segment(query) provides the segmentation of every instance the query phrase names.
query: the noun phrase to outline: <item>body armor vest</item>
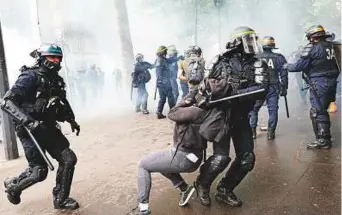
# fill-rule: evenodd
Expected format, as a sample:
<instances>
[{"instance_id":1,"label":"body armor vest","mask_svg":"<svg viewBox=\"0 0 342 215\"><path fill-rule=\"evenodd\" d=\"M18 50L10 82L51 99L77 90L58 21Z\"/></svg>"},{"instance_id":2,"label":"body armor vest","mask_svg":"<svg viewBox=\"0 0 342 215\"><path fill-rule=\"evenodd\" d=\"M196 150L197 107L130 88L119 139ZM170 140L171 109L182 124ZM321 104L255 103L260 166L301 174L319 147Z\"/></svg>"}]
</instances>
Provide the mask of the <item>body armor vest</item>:
<instances>
[{"instance_id":1,"label":"body armor vest","mask_svg":"<svg viewBox=\"0 0 342 215\"><path fill-rule=\"evenodd\" d=\"M269 77L270 84L278 84L280 83L279 79L279 75L277 70L275 69L278 67L277 62L277 54L270 52L264 52L260 56L259 55L260 59L266 60L265 61L267 64L268 65Z\"/></svg>"},{"instance_id":2,"label":"body armor vest","mask_svg":"<svg viewBox=\"0 0 342 215\"><path fill-rule=\"evenodd\" d=\"M336 62L336 57L334 49L333 43L327 41L324 41L320 42L316 43L318 44L314 44L314 46L320 46L324 53L320 55L319 58L311 56L313 55L311 54L310 56L312 60L311 68L310 73L310 77L327 76L334 76L338 75L339 71Z\"/></svg>"},{"instance_id":3,"label":"body armor vest","mask_svg":"<svg viewBox=\"0 0 342 215\"><path fill-rule=\"evenodd\" d=\"M62 77L56 75L55 77L49 78L44 74L39 71L39 68L32 70L37 74L37 80L36 86L31 89L35 91L35 98L34 102L29 99L22 103L23 110L37 120L42 121L64 121L73 116L73 114L70 107L67 103L66 98L65 84Z\"/></svg>"}]
</instances>

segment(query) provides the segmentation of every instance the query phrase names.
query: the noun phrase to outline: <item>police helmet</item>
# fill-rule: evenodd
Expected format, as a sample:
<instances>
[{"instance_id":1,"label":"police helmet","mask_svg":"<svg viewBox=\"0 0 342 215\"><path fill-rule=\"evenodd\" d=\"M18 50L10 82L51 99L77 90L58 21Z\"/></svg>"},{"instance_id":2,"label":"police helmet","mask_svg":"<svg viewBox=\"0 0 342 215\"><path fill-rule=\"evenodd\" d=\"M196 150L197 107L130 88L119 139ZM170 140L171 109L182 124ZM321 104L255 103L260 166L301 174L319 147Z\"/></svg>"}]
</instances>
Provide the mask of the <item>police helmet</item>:
<instances>
[{"instance_id":1,"label":"police helmet","mask_svg":"<svg viewBox=\"0 0 342 215\"><path fill-rule=\"evenodd\" d=\"M144 55L140 53L138 53L135 57L136 62L142 62L144 59Z\"/></svg>"},{"instance_id":2,"label":"police helmet","mask_svg":"<svg viewBox=\"0 0 342 215\"><path fill-rule=\"evenodd\" d=\"M56 71L56 72L60 70L62 66L60 66L63 56L62 48L55 44L49 43L43 43L37 50L33 51L30 55L35 57L40 65L50 70ZM57 61L56 59L57 56Z\"/></svg>"},{"instance_id":3,"label":"police helmet","mask_svg":"<svg viewBox=\"0 0 342 215\"><path fill-rule=\"evenodd\" d=\"M189 46L188 51L187 49L187 53L188 55L195 54L199 56L201 56L202 52L202 50L199 46L195 45L196 46Z\"/></svg>"},{"instance_id":4,"label":"police helmet","mask_svg":"<svg viewBox=\"0 0 342 215\"><path fill-rule=\"evenodd\" d=\"M275 39L271 36L264 36L262 40L262 45L263 49L276 49L275 44Z\"/></svg>"},{"instance_id":5,"label":"police helmet","mask_svg":"<svg viewBox=\"0 0 342 215\"><path fill-rule=\"evenodd\" d=\"M244 26L234 29L230 36L229 40L226 46L227 49L235 49L239 47L242 47L243 52L247 54L258 54L262 52L262 48L258 41L258 38L256 33L252 28Z\"/></svg>"},{"instance_id":6,"label":"police helmet","mask_svg":"<svg viewBox=\"0 0 342 215\"><path fill-rule=\"evenodd\" d=\"M157 50L157 53L155 53L159 56L163 56L162 55L166 56L167 52L167 47L163 45L161 46L159 46Z\"/></svg>"},{"instance_id":7,"label":"police helmet","mask_svg":"<svg viewBox=\"0 0 342 215\"><path fill-rule=\"evenodd\" d=\"M331 35L327 34L326 33L326 32L323 26L321 25L313 25L309 27L305 33L306 36L308 40L311 40L313 38L323 38L321 37L326 38L331 37Z\"/></svg>"}]
</instances>

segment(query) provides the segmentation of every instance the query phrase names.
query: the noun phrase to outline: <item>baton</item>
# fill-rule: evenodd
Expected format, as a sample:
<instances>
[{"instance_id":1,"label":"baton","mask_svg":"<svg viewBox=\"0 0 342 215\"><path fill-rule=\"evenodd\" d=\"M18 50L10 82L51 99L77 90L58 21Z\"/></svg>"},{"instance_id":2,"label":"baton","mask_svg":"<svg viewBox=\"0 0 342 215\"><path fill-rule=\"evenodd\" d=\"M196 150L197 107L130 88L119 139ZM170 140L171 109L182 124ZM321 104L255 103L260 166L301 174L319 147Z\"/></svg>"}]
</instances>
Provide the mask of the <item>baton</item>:
<instances>
[{"instance_id":1,"label":"baton","mask_svg":"<svg viewBox=\"0 0 342 215\"><path fill-rule=\"evenodd\" d=\"M209 104L217 103L220 102L236 98L245 96L249 95L254 94L265 91L265 89L261 89L257 90L241 94L236 95L223 98L215 100L209 101Z\"/></svg>"},{"instance_id":2,"label":"baton","mask_svg":"<svg viewBox=\"0 0 342 215\"><path fill-rule=\"evenodd\" d=\"M289 112L288 105L287 98L288 97L284 96L285 105L286 109L286 114L288 119L290 116L289 117Z\"/></svg>"},{"instance_id":3,"label":"baton","mask_svg":"<svg viewBox=\"0 0 342 215\"><path fill-rule=\"evenodd\" d=\"M23 126L29 135L33 142L43 158L49 169L52 171L54 170L54 166L53 165L49 159L43 151L35 138L31 132L27 127Z\"/></svg>"},{"instance_id":4,"label":"baton","mask_svg":"<svg viewBox=\"0 0 342 215\"><path fill-rule=\"evenodd\" d=\"M154 95L153 99L156 100L157 89L157 85L156 85L154 93Z\"/></svg>"}]
</instances>

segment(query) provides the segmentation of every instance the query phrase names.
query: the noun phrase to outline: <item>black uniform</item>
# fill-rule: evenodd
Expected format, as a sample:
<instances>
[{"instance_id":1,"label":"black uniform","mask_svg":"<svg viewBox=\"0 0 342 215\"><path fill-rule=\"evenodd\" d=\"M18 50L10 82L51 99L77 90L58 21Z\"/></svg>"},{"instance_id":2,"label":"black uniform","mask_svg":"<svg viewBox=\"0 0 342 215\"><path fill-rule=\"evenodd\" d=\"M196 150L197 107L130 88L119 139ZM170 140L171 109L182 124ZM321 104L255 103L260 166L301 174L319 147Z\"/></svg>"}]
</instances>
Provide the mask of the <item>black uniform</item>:
<instances>
[{"instance_id":1,"label":"black uniform","mask_svg":"<svg viewBox=\"0 0 342 215\"><path fill-rule=\"evenodd\" d=\"M209 193L210 186L214 180L228 165L231 160L229 156L230 142L232 139L235 149L236 157L226 174L217 187L218 191L216 195L216 199L233 206L240 206L241 202L232 191L254 167L255 157L253 152L254 146L251 127L250 128L248 115L249 111L253 109L256 99L263 99L268 89L267 64L254 57L254 54L247 54L243 51L242 47L238 45L233 48L222 55L214 62L212 70L209 75L207 82L209 82L210 89L203 91L203 87L199 87L202 92L209 91L213 101L222 97L234 95L240 95L247 92L265 89L265 91L241 97L213 105L225 110L225 115L223 116L225 120L225 130L221 136L213 142L214 154L200 167L200 173L195 183L202 204L208 206L211 204ZM257 70L262 71L260 77L265 78L259 83L255 82ZM254 31L248 28L248 32Z\"/></svg>"},{"instance_id":2,"label":"black uniform","mask_svg":"<svg viewBox=\"0 0 342 215\"><path fill-rule=\"evenodd\" d=\"M78 203L69 196L74 171L74 167L77 161L76 155L69 147L69 142L58 127L57 121L62 122L66 121L70 123L73 131L77 129L77 136L80 129L79 125L75 121L75 116L66 98L65 84L62 77L60 77L56 71L52 72L46 66L42 66L43 59L34 67L29 68L24 66L19 77L11 89L5 95L1 104L1 108L12 116L15 122L16 133L22 143L29 166L26 170L17 177L5 180L4 182L9 201L14 204L19 204L21 200L20 195L22 191L36 183L46 179L48 172L47 165L24 127L25 126L30 130L43 150L48 152L59 164L56 177L56 185L53 189L54 205L55 209L74 209L78 208Z\"/></svg>"}]
</instances>

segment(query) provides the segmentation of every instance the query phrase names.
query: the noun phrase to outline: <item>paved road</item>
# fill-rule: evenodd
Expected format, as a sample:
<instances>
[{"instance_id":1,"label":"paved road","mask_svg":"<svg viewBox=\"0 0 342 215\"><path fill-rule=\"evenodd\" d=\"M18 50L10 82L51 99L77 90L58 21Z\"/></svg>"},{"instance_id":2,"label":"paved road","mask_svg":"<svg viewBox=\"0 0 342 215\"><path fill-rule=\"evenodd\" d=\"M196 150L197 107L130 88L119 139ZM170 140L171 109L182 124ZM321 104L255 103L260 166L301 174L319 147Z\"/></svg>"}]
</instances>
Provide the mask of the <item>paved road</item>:
<instances>
[{"instance_id":1,"label":"paved road","mask_svg":"<svg viewBox=\"0 0 342 215\"><path fill-rule=\"evenodd\" d=\"M279 215L283 214L300 215L341 215L341 140L340 135L341 125L340 112L332 115L332 133L334 137L334 147L327 151L307 151L305 142L313 138L310 122L308 116L308 107L292 102L291 106L291 118L286 120L284 112L281 106L280 119L276 140L272 142L266 141L266 133L259 132L258 138L255 142L257 159L255 168L236 190L236 194L242 199L244 204L241 208L231 208L227 206L218 204L214 201L210 208L204 208L194 196L187 208L178 208L179 193L172 188L171 183L158 174L153 175L153 188L151 198L151 207L153 214L162 215L174 214L195 215L217 215L221 214L250 215ZM22 195L22 204L15 206L8 203L3 191L3 187L0 187L0 215L76 214L81 215L125 215L136 206L136 173L137 163L144 155L157 150L164 150L170 147L173 124L167 120L155 120L153 115L147 116L127 114L120 117L99 117L95 120L81 121L82 127L81 136L77 137L69 133L69 127L62 127L79 157L72 192L72 196L80 201L81 208L73 213L59 212L52 209L51 191L54 184L55 172L49 174L47 180L25 191ZM20 159L8 162L0 162L0 179L14 175L25 167L26 161L22 156ZM186 179L191 183L194 179L197 173L186 175ZM265 120L261 120L260 124L265 125ZM212 186L212 196L216 187Z\"/></svg>"}]
</instances>

